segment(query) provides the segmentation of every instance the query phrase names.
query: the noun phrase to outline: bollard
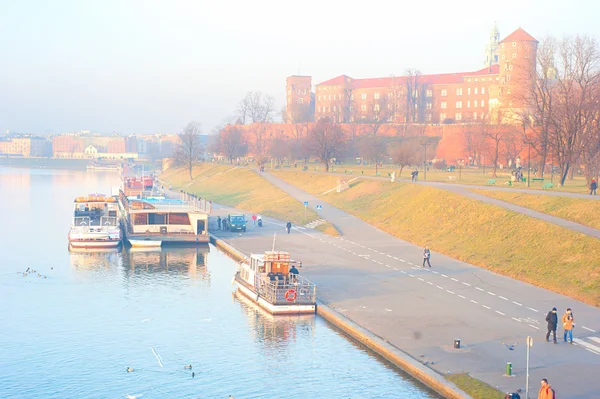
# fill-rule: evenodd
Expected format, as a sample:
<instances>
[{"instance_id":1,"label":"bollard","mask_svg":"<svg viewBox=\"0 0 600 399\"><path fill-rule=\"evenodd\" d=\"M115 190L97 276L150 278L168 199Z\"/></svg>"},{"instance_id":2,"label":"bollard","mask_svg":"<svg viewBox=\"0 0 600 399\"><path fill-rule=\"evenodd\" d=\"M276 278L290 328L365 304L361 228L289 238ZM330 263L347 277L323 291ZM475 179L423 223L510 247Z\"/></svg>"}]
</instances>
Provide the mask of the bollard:
<instances>
[{"instance_id":1,"label":"bollard","mask_svg":"<svg viewBox=\"0 0 600 399\"><path fill-rule=\"evenodd\" d=\"M456 349L460 349L460 339L455 339L454 342L454 348Z\"/></svg>"},{"instance_id":2,"label":"bollard","mask_svg":"<svg viewBox=\"0 0 600 399\"><path fill-rule=\"evenodd\" d=\"M512 376L512 363L508 362L506 364L506 374L504 375L508 376Z\"/></svg>"}]
</instances>

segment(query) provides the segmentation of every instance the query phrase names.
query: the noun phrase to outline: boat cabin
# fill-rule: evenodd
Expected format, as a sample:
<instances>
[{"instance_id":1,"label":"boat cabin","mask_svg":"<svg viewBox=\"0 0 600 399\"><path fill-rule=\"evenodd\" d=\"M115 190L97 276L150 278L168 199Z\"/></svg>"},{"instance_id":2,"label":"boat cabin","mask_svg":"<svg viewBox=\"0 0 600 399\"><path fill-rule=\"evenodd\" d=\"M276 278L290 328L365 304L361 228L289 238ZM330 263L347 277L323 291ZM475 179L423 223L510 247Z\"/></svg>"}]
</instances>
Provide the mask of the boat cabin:
<instances>
[{"instance_id":1,"label":"boat cabin","mask_svg":"<svg viewBox=\"0 0 600 399\"><path fill-rule=\"evenodd\" d=\"M116 199L113 197L100 194L90 194L85 197L77 197L74 202L74 214L73 225L78 227L103 226L118 226L118 205Z\"/></svg>"}]
</instances>

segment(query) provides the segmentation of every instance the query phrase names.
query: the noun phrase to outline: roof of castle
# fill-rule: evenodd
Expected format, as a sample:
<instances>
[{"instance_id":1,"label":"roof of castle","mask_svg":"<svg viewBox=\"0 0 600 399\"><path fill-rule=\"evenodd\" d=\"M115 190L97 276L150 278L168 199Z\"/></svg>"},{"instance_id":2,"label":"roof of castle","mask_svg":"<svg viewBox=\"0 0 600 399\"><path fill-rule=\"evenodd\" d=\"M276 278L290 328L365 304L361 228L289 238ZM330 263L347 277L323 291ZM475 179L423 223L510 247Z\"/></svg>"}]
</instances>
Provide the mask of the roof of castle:
<instances>
[{"instance_id":1,"label":"roof of castle","mask_svg":"<svg viewBox=\"0 0 600 399\"><path fill-rule=\"evenodd\" d=\"M522 28L518 28L517 30L507 36L507 37L500 41L500 43L507 42L527 41L538 42L534 37L529 34L524 30Z\"/></svg>"}]
</instances>

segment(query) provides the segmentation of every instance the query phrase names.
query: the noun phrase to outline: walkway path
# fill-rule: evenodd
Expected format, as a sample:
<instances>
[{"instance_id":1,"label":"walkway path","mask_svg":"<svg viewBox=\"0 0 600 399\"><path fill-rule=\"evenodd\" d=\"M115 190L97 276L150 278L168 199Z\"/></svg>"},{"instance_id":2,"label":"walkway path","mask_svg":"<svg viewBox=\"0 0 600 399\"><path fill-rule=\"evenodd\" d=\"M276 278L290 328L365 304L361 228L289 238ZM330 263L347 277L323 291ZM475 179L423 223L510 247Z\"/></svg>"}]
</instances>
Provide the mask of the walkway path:
<instances>
[{"instance_id":1,"label":"walkway path","mask_svg":"<svg viewBox=\"0 0 600 399\"><path fill-rule=\"evenodd\" d=\"M433 269L422 269L421 248L392 236L366 223L267 173L263 177L300 201L309 201L310 206L323 205L322 216L336 225L343 234L341 238L333 238L310 229L294 228L291 235L284 234L283 222L265 218L265 228L251 228L247 234L216 233L245 253L260 252L271 247L273 231L277 231L277 247L289 251L305 264L301 272L317 283L320 299L358 324L371 331L441 373L471 372L473 376L505 391L524 390L525 336L532 335L535 342L532 352L531 371L532 390L536 392L540 378L548 378L561 397L578 398L598 398L600 393L596 380L600 372L600 309L543 289L499 275L436 253L432 254ZM567 307L573 308L577 323L575 345L545 343L545 313L555 305L559 310L559 317ZM505 362L511 362L516 378L503 377ZM461 338L463 349L452 349L452 341ZM518 343L513 351L504 345Z\"/></svg>"}]
</instances>

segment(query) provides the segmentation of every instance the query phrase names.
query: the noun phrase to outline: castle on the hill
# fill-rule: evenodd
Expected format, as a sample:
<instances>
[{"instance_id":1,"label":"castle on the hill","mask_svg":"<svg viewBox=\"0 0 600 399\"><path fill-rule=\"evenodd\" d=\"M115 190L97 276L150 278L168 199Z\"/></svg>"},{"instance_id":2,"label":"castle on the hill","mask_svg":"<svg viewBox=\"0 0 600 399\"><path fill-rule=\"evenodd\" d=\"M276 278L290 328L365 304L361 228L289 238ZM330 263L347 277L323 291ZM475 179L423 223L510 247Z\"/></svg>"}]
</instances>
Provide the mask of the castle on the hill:
<instances>
[{"instance_id":1,"label":"castle on the hill","mask_svg":"<svg viewBox=\"0 0 600 399\"><path fill-rule=\"evenodd\" d=\"M393 123L416 123L439 124L474 122L487 120L493 123L505 123L517 120L514 115L522 115L525 110L526 94L535 77L537 47L538 41L524 30L519 28L501 40L498 28L494 24L486 50L484 67L476 71L422 75L415 71L410 71L407 76L357 79L342 75L317 84L313 93L311 76L291 76L286 79L286 111L288 123L328 118L339 123L356 123L376 121Z\"/></svg>"}]
</instances>

